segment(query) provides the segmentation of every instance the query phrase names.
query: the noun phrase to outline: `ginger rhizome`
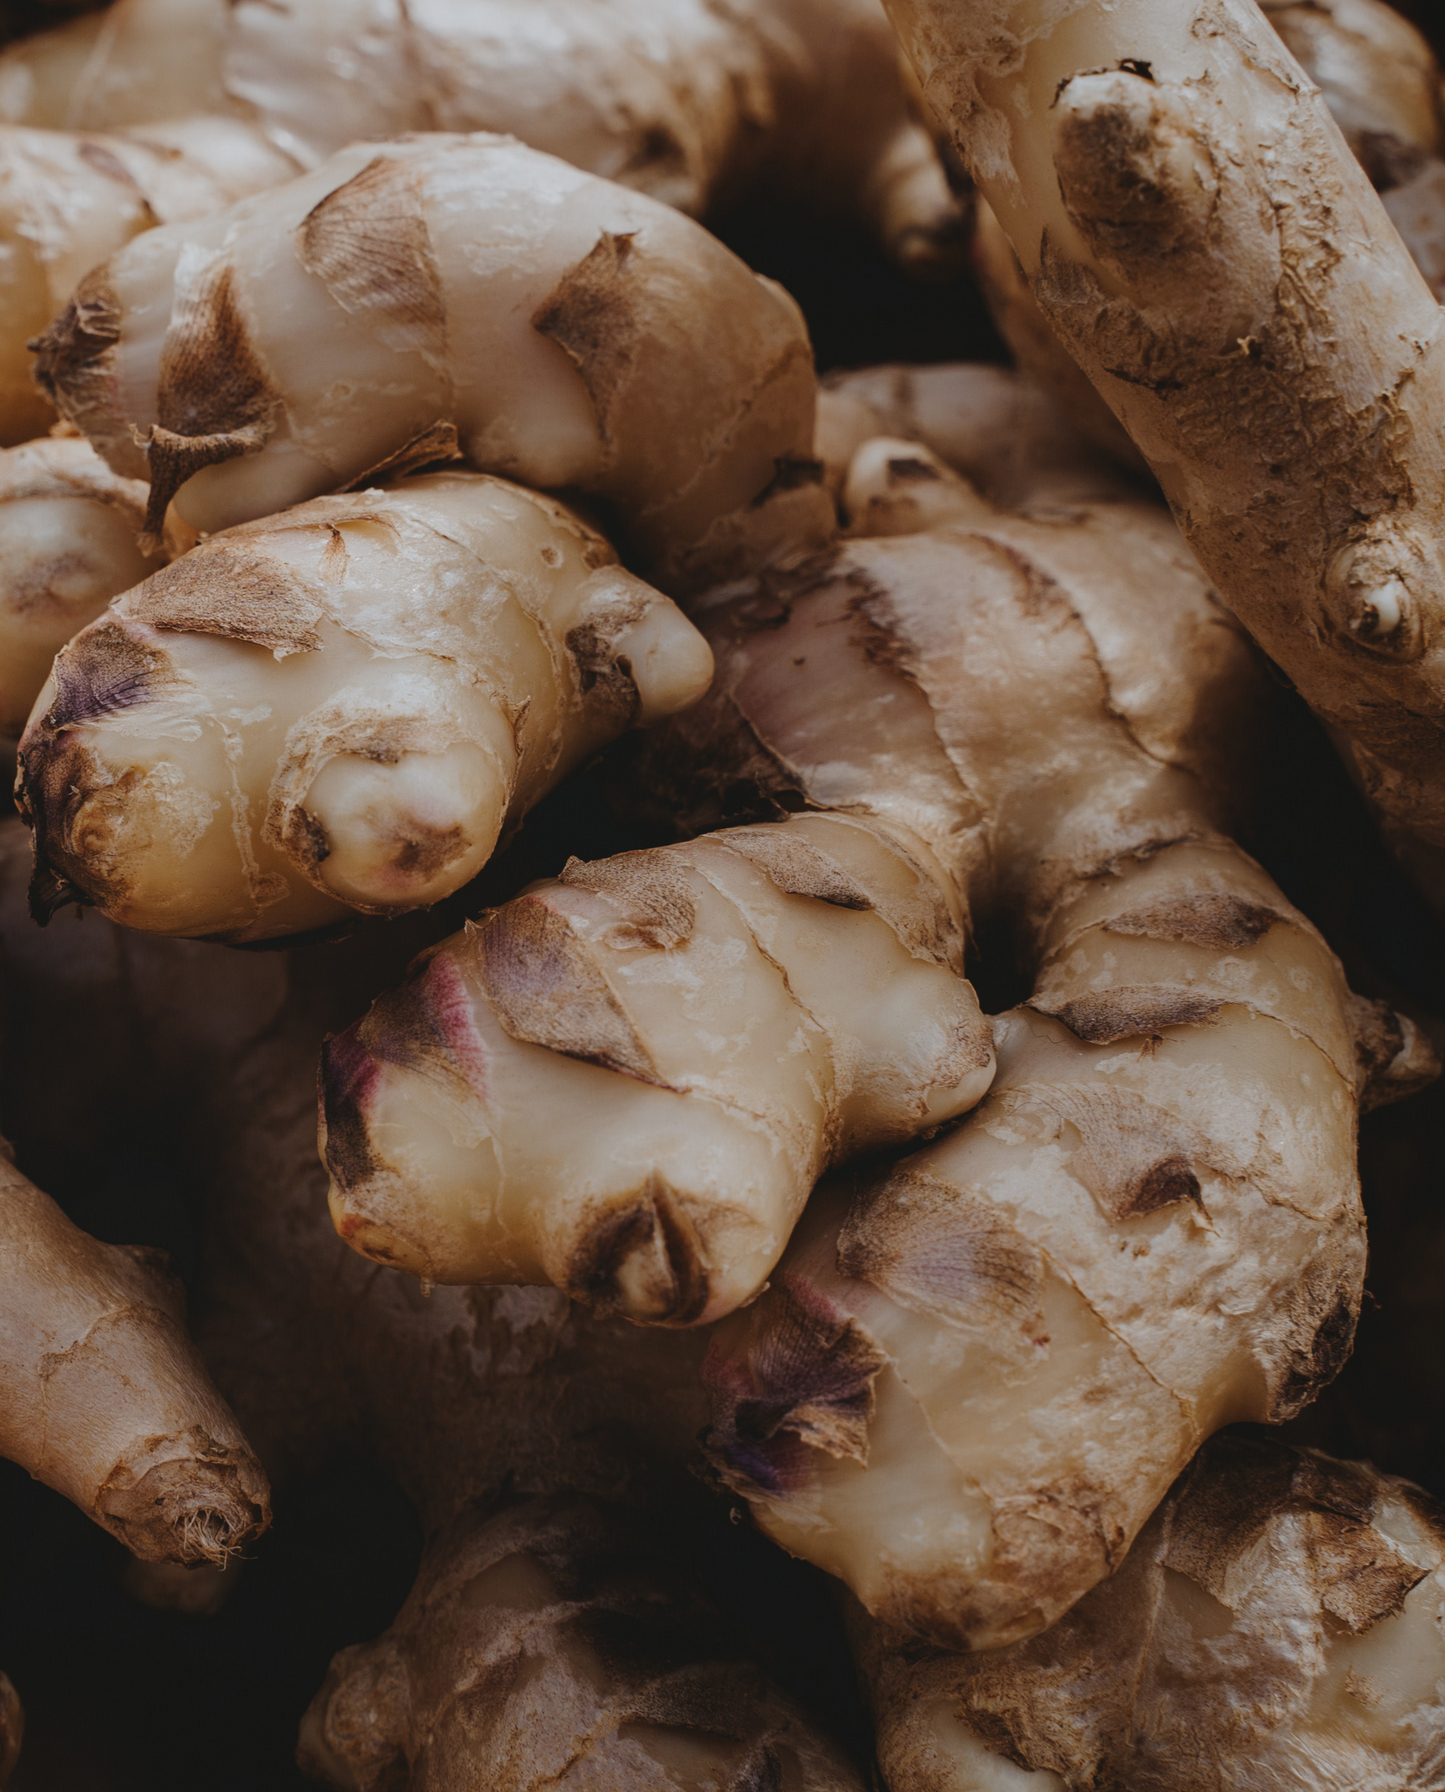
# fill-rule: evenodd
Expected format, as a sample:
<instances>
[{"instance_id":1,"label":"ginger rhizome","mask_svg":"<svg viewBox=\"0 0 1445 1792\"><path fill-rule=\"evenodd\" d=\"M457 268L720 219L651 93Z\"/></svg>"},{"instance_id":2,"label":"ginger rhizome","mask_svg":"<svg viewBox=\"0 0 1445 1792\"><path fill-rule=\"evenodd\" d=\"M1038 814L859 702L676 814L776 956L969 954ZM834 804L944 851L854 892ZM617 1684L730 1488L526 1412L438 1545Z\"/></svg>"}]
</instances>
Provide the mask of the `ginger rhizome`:
<instances>
[{"instance_id":1,"label":"ginger rhizome","mask_svg":"<svg viewBox=\"0 0 1445 1792\"><path fill-rule=\"evenodd\" d=\"M539 488L565 487L608 501L625 541L662 580L684 582L822 526L826 503L811 480L814 386L810 348L797 306L679 212L508 140L481 135L353 146L301 178L202 222L150 231L90 275L39 345L37 377L119 474L150 479L152 532L173 495L185 521L208 532L268 515L305 499L461 452L473 466Z\"/></svg>"},{"instance_id":2,"label":"ginger rhizome","mask_svg":"<svg viewBox=\"0 0 1445 1792\"><path fill-rule=\"evenodd\" d=\"M0 452L0 733L18 736L49 673L56 653L117 595L148 577L158 562L142 554L135 542L148 502L144 484L115 476L83 438L48 437ZM160 545L165 558L172 558L190 544L194 536L169 518Z\"/></svg>"},{"instance_id":3,"label":"ginger rhizome","mask_svg":"<svg viewBox=\"0 0 1445 1792\"><path fill-rule=\"evenodd\" d=\"M244 941L326 926L354 911L385 914L434 902L471 879L509 825L572 767L631 724L651 722L697 697L712 673L707 644L670 601L619 566L608 542L558 502L487 475L447 472L413 476L391 489L328 497L212 537L123 597L63 650L20 745L22 802L37 831L36 913L79 899L144 930Z\"/></svg>"},{"instance_id":4,"label":"ginger rhizome","mask_svg":"<svg viewBox=\"0 0 1445 1792\"><path fill-rule=\"evenodd\" d=\"M1413 25L1381 0L1264 0L1262 11L1299 63L1319 88L1337 124L1380 195L1387 212L1436 297L1445 301L1445 101L1441 70L1427 41Z\"/></svg>"},{"instance_id":5,"label":"ginger rhizome","mask_svg":"<svg viewBox=\"0 0 1445 1792\"><path fill-rule=\"evenodd\" d=\"M904 265L948 265L959 253L960 219L930 141L906 104L894 38L878 0L743 0L724 9L696 0L423 0L318 0L282 9L258 0L119 0L107 13L14 47L0 57L0 116L11 122L92 131L168 118L177 106L239 114L307 166L351 143L425 131L496 131L700 216L756 192L869 223Z\"/></svg>"},{"instance_id":6,"label":"ginger rhizome","mask_svg":"<svg viewBox=\"0 0 1445 1792\"><path fill-rule=\"evenodd\" d=\"M640 775L663 809L692 827L742 812L782 818L564 872L423 957L407 983L329 1045L322 1085L337 1227L362 1250L433 1279L548 1279L603 1307L667 1323L714 1317L772 1286L720 1330L711 1358L714 1462L770 1533L847 1580L874 1611L955 1647L995 1645L1044 1626L1112 1568L1203 1437L1234 1418L1278 1418L1302 1405L1348 1350L1364 1266L1353 1135L1362 1064L1392 1090L1429 1073L1430 1051L1412 1026L1354 999L1316 932L1220 830L1240 781L1260 692L1252 658L1160 509L1131 500L1027 515L999 512L915 444L880 441L858 450L845 490L850 510L909 528L925 491L931 531L856 541L702 611L719 666L713 690L648 746ZM789 1225L807 1185L760 1125L815 1068L735 971L760 946L829 1040L848 1000L875 1029L900 983L871 970L898 903L844 847L899 840L960 927L1009 916L1034 985L1030 1002L995 1023L999 1076L973 1118L860 1190L826 1185L776 1271L766 1249ZM921 1106L917 1049L892 1059L878 1042L856 1062L913 1092L886 1133L832 1132L827 1156L896 1141L950 1113ZM731 1053L748 1074L729 1095L730 1157L715 1144L713 1066ZM822 972L795 975L799 942L820 940ZM767 1185L749 1159L766 1147L789 1176ZM741 917L706 892L757 890ZM764 1190L747 1233L738 1209Z\"/></svg>"},{"instance_id":7,"label":"ginger rhizome","mask_svg":"<svg viewBox=\"0 0 1445 1792\"><path fill-rule=\"evenodd\" d=\"M1437 890L1445 845L1445 655L1440 448L1445 410L1445 341L1441 310L1316 91L1253 5L1237 0L1220 12L1187 0L1014 1L983 11L926 0L891 0L890 11L928 99L1007 233L1043 311L1150 461L1194 550L1230 606L1342 741L1388 832L1429 890Z\"/></svg>"},{"instance_id":8,"label":"ginger rhizome","mask_svg":"<svg viewBox=\"0 0 1445 1792\"><path fill-rule=\"evenodd\" d=\"M182 1292L155 1253L101 1244L78 1229L8 1161L0 1161L0 1374L6 1393L0 1420L0 1452L65 1496L143 1559L183 1562L221 1562L270 1520L267 1480L185 1334Z\"/></svg>"},{"instance_id":9,"label":"ginger rhizome","mask_svg":"<svg viewBox=\"0 0 1445 1792\"><path fill-rule=\"evenodd\" d=\"M1408 1483L1361 1465L1228 1434L1206 1446L1172 1489L1117 1570L1041 1638L977 1655L939 1655L858 1618L854 1635L877 1717L879 1762L889 1792L1053 1792L1118 1785L1135 1792L1213 1792L1225 1784L1262 1792L1322 1792L1435 1784L1445 1732L1445 1523L1438 1505Z\"/></svg>"},{"instance_id":10,"label":"ginger rhizome","mask_svg":"<svg viewBox=\"0 0 1445 1792\"><path fill-rule=\"evenodd\" d=\"M17 444L44 431L54 420L54 410L33 381L28 346L64 307L81 277L143 230L224 210L238 199L291 178L299 166L241 118L187 117L138 131L91 134L0 126L0 444Z\"/></svg>"},{"instance_id":11,"label":"ginger rhizome","mask_svg":"<svg viewBox=\"0 0 1445 1792\"><path fill-rule=\"evenodd\" d=\"M289 954L290 1000L278 1023L238 1014L234 1035L250 1039L205 1106L214 1145L212 1271L203 1341L208 1361L279 1483L345 1454L373 1458L414 1502L429 1542L415 1590L387 1634L342 1651L302 1726L300 1757L308 1770L335 1787L485 1786L489 1792L773 1785L809 1792L862 1792L858 1773L766 1674L700 1591L693 1556L702 1525L718 1550L737 1534L688 1470L707 1411L698 1374L704 1339L596 1321L554 1289L437 1289L421 1300L411 1278L376 1268L344 1247L327 1221L324 1172L315 1155L312 1077L322 1034L406 957L396 932L418 927L420 916L380 935ZM151 941L154 954L183 952L186 942Z\"/></svg>"}]
</instances>

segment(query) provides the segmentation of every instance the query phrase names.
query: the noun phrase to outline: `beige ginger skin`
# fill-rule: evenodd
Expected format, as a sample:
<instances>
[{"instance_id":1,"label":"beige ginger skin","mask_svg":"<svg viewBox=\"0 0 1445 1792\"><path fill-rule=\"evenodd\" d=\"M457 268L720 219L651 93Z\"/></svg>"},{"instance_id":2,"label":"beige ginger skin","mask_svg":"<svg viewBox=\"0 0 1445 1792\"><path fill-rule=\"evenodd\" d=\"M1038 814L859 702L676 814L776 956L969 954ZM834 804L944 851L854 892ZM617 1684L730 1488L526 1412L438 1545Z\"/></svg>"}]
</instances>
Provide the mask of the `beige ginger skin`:
<instances>
[{"instance_id":1,"label":"beige ginger skin","mask_svg":"<svg viewBox=\"0 0 1445 1792\"><path fill-rule=\"evenodd\" d=\"M78 899L143 930L243 941L326 927L354 912L385 914L432 903L466 883L489 858L502 832L571 768L630 724L650 722L699 696L712 674L707 645L671 602L619 566L609 545L562 504L504 481L464 471L413 476L393 488L325 498L212 537L123 597L62 651L20 744L20 799L37 832L36 914Z\"/></svg>"},{"instance_id":2,"label":"beige ginger skin","mask_svg":"<svg viewBox=\"0 0 1445 1792\"><path fill-rule=\"evenodd\" d=\"M702 1524L721 1548L738 1535L689 1470L706 1410L698 1370L705 1339L595 1321L555 1289L439 1289L421 1299L412 1278L378 1269L342 1245L327 1219L325 1173L315 1154L314 1069L323 1034L398 971L438 918L421 914L347 942L255 957L117 929L93 912L64 923L71 949L24 922L18 824L0 830L0 918L8 963L28 993L27 1067L43 1093L83 1040L79 1092L119 1089L126 1112L190 1114L214 1212L202 1348L278 1486L344 1456L372 1458L412 1499L430 1543L414 1593L388 1633L341 1652L301 1729L306 1768L336 1788L473 1787L491 1792L663 1792L781 1785L793 1792L863 1792L857 1772L764 1670L701 1591L689 1552ZM62 1103L26 1106L36 1149L75 1131ZM70 1162L72 1175L113 1148L113 1134L96 1134Z\"/></svg>"},{"instance_id":3,"label":"beige ginger skin","mask_svg":"<svg viewBox=\"0 0 1445 1792\"><path fill-rule=\"evenodd\" d=\"M1341 739L1394 840L1431 890L1445 840L1440 717L1445 710L1439 449L1445 404L1443 315L1317 93L1247 0L1000 1L967 9L931 0L897 0L890 10L933 112L946 126L1010 239L1041 307L1148 458L1201 562L1233 609Z\"/></svg>"},{"instance_id":4,"label":"beige ginger skin","mask_svg":"<svg viewBox=\"0 0 1445 1792\"><path fill-rule=\"evenodd\" d=\"M157 563L141 553L135 541L147 506L147 488L140 482L116 477L82 437L48 437L0 451L0 733L18 736L49 673L56 653L117 595L145 579ZM168 517L160 549L168 560L193 543L194 535Z\"/></svg>"},{"instance_id":5,"label":"beige ginger skin","mask_svg":"<svg viewBox=\"0 0 1445 1792\"><path fill-rule=\"evenodd\" d=\"M808 339L796 305L679 212L506 139L439 135L347 148L311 173L203 222L150 231L86 278L68 309L39 343L37 377L119 474L150 478L152 531L172 498L192 527L213 531L460 450L474 467L538 488L570 488L608 501L627 546L666 583L680 584L826 528L826 505L809 472L815 390Z\"/></svg>"},{"instance_id":6,"label":"beige ginger skin","mask_svg":"<svg viewBox=\"0 0 1445 1792\"><path fill-rule=\"evenodd\" d=\"M545 1279L638 1319L709 1319L771 1287L719 1330L710 1359L714 1461L772 1536L843 1577L877 1613L952 1647L996 1646L1044 1627L1112 1568L1197 1445L1219 1424L1295 1411L1348 1350L1364 1265L1353 1135L1362 1063L1397 1089L1430 1072L1429 1050L1412 1027L1353 999L1317 933L1221 831L1260 695L1251 658L1160 510L1134 500L1001 513L913 443L879 441L857 451L844 492L853 515L912 532L856 541L703 612L720 668L710 695L659 735L640 774L670 813L695 826L740 808L787 818L569 871L422 958L407 983L327 1047L324 1138L339 1229L362 1249L433 1279ZM671 871L738 848L855 938L829 947L827 985L793 986L810 1007L874 987L863 955L887 909L862 878L803 881L799 837L835 856L841 831L906 842L970 925L1008 915L1034 979L1032 1002L995 1023L998 1079L973 1119L857 1193L827 1184L775 1272L764 1251L738 1253L737 1196L757 1175L734 1146L730 1169L696 1119L674 1145L676 1085L744 1031L712 1022L727 985L684 975L685 960L729 939L727 909L677 904ZM748 991L755 1095L785 1093L792 1062L758 1027L770 1008ZM799 1187L757 1211L791 1221Z\"/></svg>"},{"instance_id":7,"label":"beige ginger skin","mask_svg":"<svg viewBox=\"0 0 1445 1792\"><path fill-rule=\"evenodd\" d=\"M13 123L90 131L151 124L178 105L243 116L304 167L353 143L425 131L497 131L698 216L757 192L867 222L904 264L927 268L957 262L962 224L928 136L910 112L898 74L896 42L878 0L743 0L724 9L694 0L307 0L304 6L277 7L258 0L118 0L106 13L30 39L0 54L0 118Z\"/></svg>"},{"instance_id":8,"label":"beige ginger skin","mask_svg":"<svg viewBox=\"0 0 1445 1792\"><path fill-rule=\"evenodd\" d=\"M1261 1792L1377 1792L1436 1784L1445 1725L1445 1526L1439 1506L1407 1482L1309 1451L1228 1433L1207 1445L1170 1491L1119 1568L1041 1638L981 1654L946 1655L913 1646L857 1615L854 1640L877 1715L879 1761L889 1792L1093 1792L1124 1785L1132 1792L1213 1792L1226 1784Z\"/></svg>"},{"instance_id":9,"label":"beige ginger skin","mask_svg":"<svg viewBox=\"0 0 1445 1792\"><path fill-rule=\"evenodd\" d=\"M15 445L42 433L54 420L55 410L34 383L27 346L64 307L81 278L142 230L222 211L240 198L292 178L298 165L243 118L185 117L136 130L95 133L0 126L0 444Z\"/></svg>"},{"instance_id":10,"label":"beige ginger skin","mask_svg":"<svg viewBox=\"0 0 1445 1792\"><path fill-rule=\"evenodd\" d=\"M703 613L720 665L712 693L666 731L641 774L670 813L701 826L739 807L786 818L567 871L422 958L405 985L327 1047L323 1131L337 1227L362 1250L433 1280L547 1279L602 1307L669 1324L713 1318L757 1294L816 1168L851 1151L899 1142L977 1101L993 1064L921 1107L918 1067L937 1046L879 1037L896 1004L901 883L886 887L884 845L930 875L938 909L971 925L990 911L1015 912L1048 966L1035 999L1061 1020L1022 1014L1002 1024L1014 1082L1082 1076L1093 1058L1148 1058L1153 1033L1178 1025L1182 1083L1160 1140L1220 1136L1208 1150L1239 1179L1286 1117L1305 1157L1246 1207L1253 1277L1241 1318L1202 1373L1212 1391L1158 1408L1175 1459L1126 1499L1130 1535L1216 1418L1250 1312L1259 1312L1264 1356L1295 1335L1272 1306L1302 1279L1301 1350L1329 1318L1344 1346L1362 1262L1352 1158L1356 1067L1340 970L1310 928L1219 832L1232 755L1247 738L1255 671L1161 511L1132 501L1033 516L1001 514L913 444L872 443L856 454L849 501L881 528L895 486L899 526L917 529L920 491L934 532L858 542ZM1161 1228L1179 1242L1181 1287L1206 1272L1190 1241L1225 1250L1182 1180L1160 1174ZM850 1064L907 1068L870 1132L838 1125ZM832 1055L830 1104L802 1088L828 1061L791 1045L774 967ZM1128 912L1166 917L1114 942L1106 929L1116 883ZM1097 1021L1070 1006L1114 980L1126 991ZM789 1546L825 1555L827 1525L807 1526L801 1512ZM1083 1526L1077 1572L1097 1578L1107 1564ZM778 1286L737 1323L740 1340L784 1298ZM1121 1097L1148 1137L1155 1098ZM1409 1059L1419 1040L1396 1031L1384 1057ZM1282 1384L1240 1369L1266 1406ZM916 1499L912 1466L879 1448ZM864 1525L855 1547L878 1558L879 1535ZM957 1478L945 1467L937 1497L954 1502ZM1031 1163L1052 1122L1018 1148ZM818 970L799 946L826 939ZM922 1522L915 1533L926 1555L936 1531ZM753 960L739 917L767 954Z\"/></svg>"},{"instance_id":11,"label":"beige ginger skin","mask_svg":"<svg viewBox=\"0 0 1445 1792\"><path fill-rule=\"evenodd\" d=\"M185 1334L182 1291L154 1252L101 1244L70 1223L50 1199L6 1161L0 1162L0 1379L6 1394L0 1416L0 1452L62 1494L144 1560L220 1563L270 1521L267 1480Z\"/></svg>"}]
</instances>

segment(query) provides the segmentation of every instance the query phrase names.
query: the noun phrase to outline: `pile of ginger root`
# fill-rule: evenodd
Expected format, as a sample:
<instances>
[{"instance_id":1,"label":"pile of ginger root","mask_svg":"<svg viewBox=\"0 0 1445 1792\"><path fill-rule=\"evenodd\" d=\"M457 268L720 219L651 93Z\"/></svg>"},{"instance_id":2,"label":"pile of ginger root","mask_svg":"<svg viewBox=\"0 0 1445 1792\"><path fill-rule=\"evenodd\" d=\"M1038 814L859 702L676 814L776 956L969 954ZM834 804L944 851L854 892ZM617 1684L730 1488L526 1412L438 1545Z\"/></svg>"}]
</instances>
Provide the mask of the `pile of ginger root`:
<instances>
[{"instance_id":1,"label":"pile of ginger root","mask_svg":"<svg viewBox=\"0 0 1445 1792\"><path fill-rule=\"evenodd\" d=\"M1445 1407L1438 1381L1445 865L1445 84L1427 36L1381 0L133 0L15 3L0 23L0 721L16 774L0 854L0 1787L324 1786L377 1792L1445 1792ZM821 368L814 347L843 318L868 364Z\"/></svg>"}]
</instances>

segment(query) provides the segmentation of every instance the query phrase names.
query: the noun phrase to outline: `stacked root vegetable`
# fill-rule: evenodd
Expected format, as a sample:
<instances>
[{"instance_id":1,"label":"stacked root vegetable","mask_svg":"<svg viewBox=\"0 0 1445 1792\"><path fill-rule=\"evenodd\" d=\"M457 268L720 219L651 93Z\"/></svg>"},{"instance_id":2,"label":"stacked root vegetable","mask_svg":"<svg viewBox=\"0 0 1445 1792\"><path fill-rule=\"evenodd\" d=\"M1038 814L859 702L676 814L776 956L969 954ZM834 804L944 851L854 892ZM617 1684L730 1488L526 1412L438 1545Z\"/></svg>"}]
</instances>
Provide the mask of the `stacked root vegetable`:
<instances>
[{"instance_id":1,"label":"stacked root vegetable","mask_svg":"<svg viewBox=\"0 0 1445 1792\"><path fill-rule=\"evenodd\" d=\"M342 1527L415 1577L352 1632L295 1571L265 1609L265 1648L299 1627L337 1653L284 1713L301 1773L345 1792L1366 1792L1445 1792L1445 1536L1438 1428L1438 1044L1445 1043L1445 99L1427 41L1378 0L782 0L115 0L0 51L0 721L15 743L17 817L0 826L6 1161L0 1165L0 1452L109 1531L131 1609L138 1722L156 1739L181 1722L158 1638L227 1666L250 1587ZM764 203L957 295L966 257L1015 364L875 365L818 379L803 310L704 227ZM14 1791L174 1782L85 1734L86 1675L66 1687L0 1585L0 1776ZM90 1594L46 1555L50 1507L10 1498L3 1547L76 1638ZM291 1784L213 1732L174 1784Z\"/></svg>"}]
</instances>

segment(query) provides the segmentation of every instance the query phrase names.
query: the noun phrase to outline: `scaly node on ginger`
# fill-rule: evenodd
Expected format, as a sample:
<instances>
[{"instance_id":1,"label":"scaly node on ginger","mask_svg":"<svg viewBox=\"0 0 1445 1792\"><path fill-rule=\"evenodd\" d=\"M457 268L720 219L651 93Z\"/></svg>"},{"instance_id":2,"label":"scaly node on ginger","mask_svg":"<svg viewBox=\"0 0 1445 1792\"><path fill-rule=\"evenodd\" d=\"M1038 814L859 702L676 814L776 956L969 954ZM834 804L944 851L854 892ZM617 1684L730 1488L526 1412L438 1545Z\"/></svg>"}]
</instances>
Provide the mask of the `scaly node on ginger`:
<instances>
[{"instance_id":1,"label":"scaly node on ginger","mask_svg":"<svg viewBox=\"0 0 1445 1792\"><path fill-rule=\"evenodd\" d=\"M978 1655L941 1655L855 1615L855 1645L877 1718L879 1761L889 1792L1065 1792L1065 1788L1122 1785L1134 1792L1213 1792L1222 1785L1248 1786L1251 1792L1309 1792L1428 1785L1436 1778L1444 1728L1445 1527L1439 1506L1413 1485L1363 1465L1234 1434L1207 1444L1172 1488L1117 1570L1042 1637Z\"/></svg>"},{"instance_id":2,"label":"scaly node on ginger","mask_svg":"<svg viewBox=\"0 0 1445 1792\"><path fill-rule=\"evenodd\" d=\"M331 497L215 535L120 599L61 652L20 744L20 799L37 832L33 907L40 918L77 899L143 930L244 941L327 927L353 913L390 914L435 902L475 876L507 829L566 772L628 725L651 722L699 695L712 673L710 651L672 603L618 565L609 544L564 505L508 482L469 472L417 475L388 489Z\"/></svg>"},{"instance_id":3,"label":"scaly node on ginger","mask_svg":"<svg viewBox=\"0 0 1445 1792\"><path fill-rule=\"evenodd\" d=\"M679 212L505 138L433 135L345 149L311 173L205 221L149 231L85 278L66 312L38 343L37 378L119 474L150 479L152 533L170 501L194 528L214 531L459 452L475 467L539 488L565 488L607 501L623 547L672 590L827 533L827 507L811 459L815 383L807 334L795 303Z\"/></svg>"}]
</instances>

